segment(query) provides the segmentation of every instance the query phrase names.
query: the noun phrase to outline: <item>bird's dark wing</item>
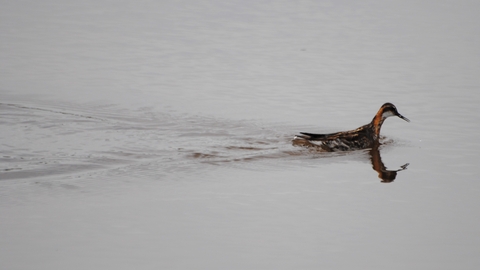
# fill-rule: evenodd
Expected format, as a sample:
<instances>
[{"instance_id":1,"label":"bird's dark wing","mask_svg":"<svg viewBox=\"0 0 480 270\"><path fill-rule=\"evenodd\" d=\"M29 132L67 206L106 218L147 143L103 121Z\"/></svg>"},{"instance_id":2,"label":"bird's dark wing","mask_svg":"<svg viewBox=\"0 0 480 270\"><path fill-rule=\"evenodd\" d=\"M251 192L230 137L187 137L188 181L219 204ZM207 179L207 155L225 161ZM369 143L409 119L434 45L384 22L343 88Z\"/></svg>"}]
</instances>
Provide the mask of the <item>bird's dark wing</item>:
<instances>
[{"instance_id":1,"label":"bird's dark wing","mask_svg":"<svg viewBox=\"0 0 480 270\"><path fill-rule=\"evenodd\" d=\"M341 132L326 134L317 134L311 133L299 132L303 135L297 135L300 137L309 140L318 141L322 141L336 139Z\"/></svg>"},{"instance_id":2,"label":"bird's dark wing","mask_svg":"<svg viewBox=\"0 0 480 270\"><path fill-rule=\"evenodd\" d=\"M328 141L341 139L350 140L354 140L368 135L371 130L370 126L369 124L360 127L354 130L325 134L317 134L313 133L299 132L303 135L297 135L298 137L309 140L314 141Z\"/></svg>"}]
</instances>

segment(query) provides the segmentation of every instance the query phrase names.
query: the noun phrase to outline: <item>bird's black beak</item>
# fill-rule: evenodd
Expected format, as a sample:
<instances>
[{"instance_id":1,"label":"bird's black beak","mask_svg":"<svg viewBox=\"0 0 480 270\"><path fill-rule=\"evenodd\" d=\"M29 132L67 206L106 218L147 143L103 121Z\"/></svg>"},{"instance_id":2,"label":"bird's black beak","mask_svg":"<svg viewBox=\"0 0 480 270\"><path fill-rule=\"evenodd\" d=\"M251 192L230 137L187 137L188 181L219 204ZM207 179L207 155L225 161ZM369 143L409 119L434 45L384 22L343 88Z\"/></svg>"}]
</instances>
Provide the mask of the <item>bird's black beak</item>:
<instances>
[{"instance_id":1,"label":"bird's black beak","mask_svg":"<svg viewBox=\"0 0 480 270\"><path fill-rule=\"evenodd\" d=\"M407 118L398 113L397 116L402 119L408 122L409 122L411 121Z\"/></svg>"}]
</instances>

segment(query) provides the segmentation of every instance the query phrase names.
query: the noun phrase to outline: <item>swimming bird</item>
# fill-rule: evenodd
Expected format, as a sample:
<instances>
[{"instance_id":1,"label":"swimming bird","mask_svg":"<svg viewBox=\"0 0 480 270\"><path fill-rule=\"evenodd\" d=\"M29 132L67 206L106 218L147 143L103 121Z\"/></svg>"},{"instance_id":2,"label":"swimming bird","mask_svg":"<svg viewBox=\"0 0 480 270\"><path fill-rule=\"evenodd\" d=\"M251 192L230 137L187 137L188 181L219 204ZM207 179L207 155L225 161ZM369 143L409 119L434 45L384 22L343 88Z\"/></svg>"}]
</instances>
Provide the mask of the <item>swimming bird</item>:
<instances>
[{"instance_id":1,"label":"swimming bird","mask_svg":"<svg viewBox=\"0 0 480 270\"><path fill-rule=\"evenodd\" d=\"M330 152L335 151L342 151L355 150L369 148L379 139L381 126L387 117L396 116L410 123L410 120L400 114L392 103L384 103L374 117L371 122L354 130L347 131L327 134L319 134L300 132L302 135L296 135L294 139L294 145L311 146L316 146Z\"/></svg>"}]
</instances>

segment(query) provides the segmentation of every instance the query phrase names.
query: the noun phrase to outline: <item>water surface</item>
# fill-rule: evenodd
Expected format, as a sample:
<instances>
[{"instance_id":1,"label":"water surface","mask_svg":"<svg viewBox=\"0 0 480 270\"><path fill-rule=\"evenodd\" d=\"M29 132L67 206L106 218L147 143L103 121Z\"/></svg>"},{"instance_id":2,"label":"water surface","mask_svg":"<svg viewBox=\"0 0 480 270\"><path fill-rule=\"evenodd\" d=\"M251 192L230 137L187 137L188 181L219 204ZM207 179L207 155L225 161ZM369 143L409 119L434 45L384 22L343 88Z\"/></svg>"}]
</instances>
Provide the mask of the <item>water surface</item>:
<instances>
[{"instance_id":1,"label":"water surface","mask_svg":"<svg viewBox=\"0 0 480 270\"><path fill-rule=\"evenodd\" d=\"M480 233L478 167L480 145L477 140L480 97L479 5L472 2L426 1L363 2L347 1L260 2L224 1L196 2L142 1L112 4L108 1L52 2L18 2L5 4L0 11L0 216L0 267L8 269L106 269L319 269L379 269L392 268L477 269L479 265ZM291 139L299 131L325 133L356 128L369 122L382 104L391 101L412 123L390 117L382 126L383 144L376 149L339 153L324 153L291 145Z\"/></svg>"}]
</instances>

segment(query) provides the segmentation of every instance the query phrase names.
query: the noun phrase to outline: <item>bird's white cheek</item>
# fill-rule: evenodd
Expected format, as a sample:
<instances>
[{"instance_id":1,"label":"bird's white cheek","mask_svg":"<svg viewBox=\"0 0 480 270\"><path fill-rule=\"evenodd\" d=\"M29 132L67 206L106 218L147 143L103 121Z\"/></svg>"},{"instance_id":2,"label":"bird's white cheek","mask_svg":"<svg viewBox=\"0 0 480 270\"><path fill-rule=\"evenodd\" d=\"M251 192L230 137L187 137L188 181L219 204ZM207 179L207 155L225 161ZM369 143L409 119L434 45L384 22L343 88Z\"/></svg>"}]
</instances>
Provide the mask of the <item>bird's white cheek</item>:
<instances>
[{"instance_id":1,"label":"bird's white cheek","mask_svg":"<svg viewBox=\"0 0 480 270\"><path fill-rule=\"evenodd\" d=\"M392 116L396 116L390 111L387 111L382 114L382 118L384 118L384 119Z\"/></svg>"}]
</instances>

